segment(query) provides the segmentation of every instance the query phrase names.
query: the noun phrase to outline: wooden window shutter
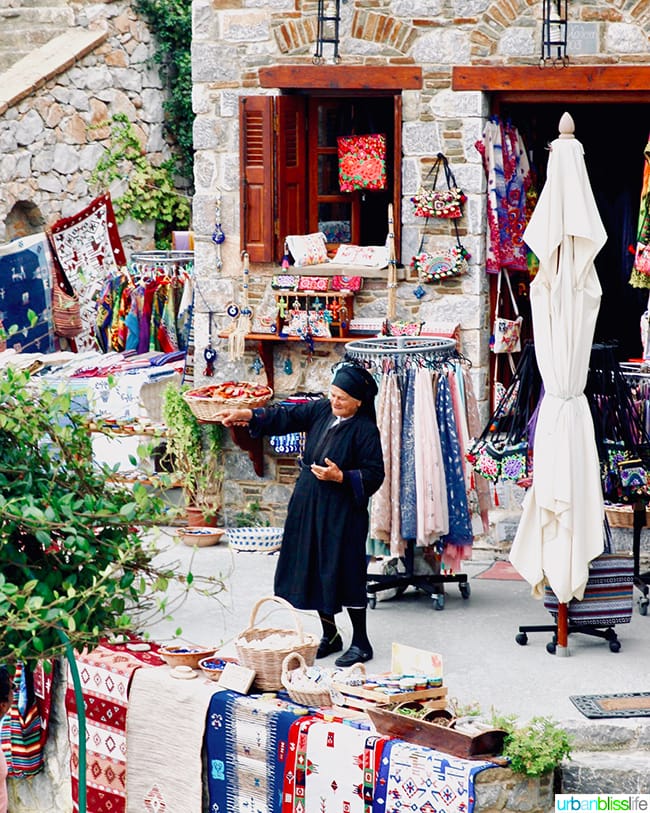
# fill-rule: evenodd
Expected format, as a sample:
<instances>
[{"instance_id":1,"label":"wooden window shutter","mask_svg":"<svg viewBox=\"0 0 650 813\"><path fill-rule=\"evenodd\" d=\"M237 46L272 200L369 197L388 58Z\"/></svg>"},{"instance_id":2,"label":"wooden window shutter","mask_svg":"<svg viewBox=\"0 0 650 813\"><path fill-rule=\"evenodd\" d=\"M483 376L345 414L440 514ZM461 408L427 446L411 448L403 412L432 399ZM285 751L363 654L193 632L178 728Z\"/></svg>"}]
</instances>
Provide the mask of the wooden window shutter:
<instances>
[{"instance_id":1,"label":"wooden window shutter","mask_svg":"<svg viewBox=\"0 0 650 813\"><path fill-rule=\"evenodd\" d=\"M273 186L274 175L273 144L273 96L251 96L240 98L240 170L241 174L240 211L241 249L247 251L252 262L272 262L274 253Z\"/></svg>"},{"instance_id":2,"label":"wooden window shutter","mask_svg":"<svg viewBox=\"0 0 650 813\"><path fill-rule=\"evenodd\" d=\"M303 234L307 232L307 163L306 98L302 96L281 95L275 98L276 104L276 120L277 153L276 157L278 212L278 227L276 253L278 260L282 255L283 241L287 234Z\"/></svg>"}]
</instances>

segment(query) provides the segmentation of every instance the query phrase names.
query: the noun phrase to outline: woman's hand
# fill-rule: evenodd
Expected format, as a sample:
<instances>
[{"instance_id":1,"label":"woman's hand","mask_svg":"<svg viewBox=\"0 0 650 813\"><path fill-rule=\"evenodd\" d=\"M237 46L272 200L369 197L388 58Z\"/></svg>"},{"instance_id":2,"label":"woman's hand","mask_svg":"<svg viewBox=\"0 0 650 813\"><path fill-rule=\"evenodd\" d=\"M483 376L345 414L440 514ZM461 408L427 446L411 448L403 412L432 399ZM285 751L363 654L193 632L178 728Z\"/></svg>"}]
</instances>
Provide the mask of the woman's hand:
<instances>
[{"instance_id":1,"label":"woman's hand","mask_svg":"<svg viewBox=\"0 0 650 813\"><path fill-rule=\"evenodd\" d=\"M227 427L232 426L246 426L252 418L253 414L251 408L236 408L234 409L226 409L218 412L215 417L215 420Z\"/></svg>"},{"instance_id":2,"label":"woman's hand","mask_svg":"<svg viewBox=\"0 0 650 813\"><path fill-rule=\"evenodd\" d=\"M343 473L336 463L325 457L324 461L326 465L324 466L319 466L314 463L311 466L311 471L318 480L331 481L340 483L343 482Z\"/></svg>"}]
</instances>

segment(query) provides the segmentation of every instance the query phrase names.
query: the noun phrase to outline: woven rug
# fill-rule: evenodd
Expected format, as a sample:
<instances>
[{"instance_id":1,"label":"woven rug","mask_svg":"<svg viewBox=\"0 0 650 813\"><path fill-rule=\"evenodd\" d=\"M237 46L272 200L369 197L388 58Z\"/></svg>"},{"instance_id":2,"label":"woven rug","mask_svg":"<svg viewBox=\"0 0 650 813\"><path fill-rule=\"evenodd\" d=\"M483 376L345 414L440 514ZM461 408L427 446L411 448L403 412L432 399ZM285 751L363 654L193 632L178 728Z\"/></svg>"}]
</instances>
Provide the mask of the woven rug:
<instances>
[{"instance_id":1,"label":"woven rug","mask_svg":"<svg viewBox=\"0 0 650 813\"><path fill-rule=\"evenodd\" d=\"M158 669L140 669L134 674L130 692L127 716L127 738L128 761L126 773L127 813L196 813L202 810L202 747L208 708L216 687L209 679L198 678L187 680L173 678L169 666Z\"/></svg>"},{"instance_id":2,"label":"woven rug","mask_svg":"<svg viewBox=\"0 0 650 813\"><path fill-rule=\"evenodd\" d=\"M434 811L438 813L472 813L475 801L474 792L474 776L482 770L495 767L493 763L467 760L459 758L421 746L397 740L391 740L385 744L377 783L373 813L395 813L401 810Z\"/></svg>"},{"instance_id":3,"label":"woven rug","mask_svg":"<svg viewBox=\"0 0 650 813\"><path fill-rule=\"evenodd\" d=\"M495 580L506 580L523 581L522 577L509 561L497 561L489 567L472 578L476 579Z\"/></svg>"},{"instance_id":4,"label":"woven rug","mask_svg":"<svg viewBox=\"0 0 650 813\"><path fill-rule=\"evenodd\" d=\"M5 329L18 328L7 337L7 346L15 348L17 352L42 353L52 353L54 349L51 288L52 282L52 260L46 234L38 233L0 245L0 315ZM37 321L32 320L31 313L37 314Z\"/></svg>"},{"instance_id":5,"label":"woven rug","mask_svg":"<svg viewBox=\"0 0 650 813\"><path fill-rule=\"evenodd\" d=\"M76 215L58 220L48 231L54 253L65 275L80 299L83 330L75 339L77 351L96 349L94 338L94 328L96 317L96 299L105 280L112 274L117 273L120 267L126 265L126 258L119 234L110 196L107 192L95 199Z\"/></svg>"},{"instance_id":6,"label":"woven rug","mask_svg":"<svg viewBox=\"0 0 650 813\"><path fill-rule=\"evenodd\" d=\"M83 692L86 723L86 789L88 813L123 813L126 808L126 722L130 681L135 671L144 666L160 666L165 663L152 651L135 654L124 647L101 645L95 649L77 656L76 661ZM69 670L65 700L71 751L71 764L73 809L78 811L79 771L79 724L72 680ZM140 671L159 671L156 669L146 669Z\"/></svg>"},{"instance_id":7,"label":"woven rug","mask_svg":"<svg viewBox=\"0 0 650 813\"><path fill-rule=\"evenodd\" d=\"M205 740L208 771L210 810L233 813L245 810L249 813L281 813L282 787L288 750L289 732L294 722L307 713L305 708L276 698L242 696L230 691L222 691L214 694L210 703Z\"/></svg>"},{"instance_id":8,"label":"woven rug","mask_svg":"<svg viewBox=\"0 0 650 813\"><path fill-rule=\"evenodd\" d=\"M576 708L585 716L589 718L642 717L650 716L650 692L641 692L638 693L602 694L579 696L570 696L570 699Z\"/></svg>"}]
</instances>

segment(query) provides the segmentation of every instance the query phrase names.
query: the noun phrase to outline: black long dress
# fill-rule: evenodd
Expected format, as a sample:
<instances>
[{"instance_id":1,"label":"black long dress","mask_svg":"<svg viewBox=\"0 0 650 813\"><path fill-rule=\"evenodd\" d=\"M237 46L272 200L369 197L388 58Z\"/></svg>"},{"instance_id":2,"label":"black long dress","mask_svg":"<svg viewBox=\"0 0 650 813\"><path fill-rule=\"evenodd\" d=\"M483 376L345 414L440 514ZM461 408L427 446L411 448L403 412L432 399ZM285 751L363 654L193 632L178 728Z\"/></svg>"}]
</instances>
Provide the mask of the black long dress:
<instances>
[{"instance_id":1,"label":"black long dress","mask_svg":"<svg viewBox=\"0 0 650 813\"><path fill-rule=\"evenodd\" d=\"M249 427L253 436L306 431L306 442L300 473L289 503L274 584L274 592L298 609L315 610L330 615L340 612L343 606L366 607L366 539L368 531L368 499L380 486L384 478L384 466L379 433L375 421L360 412L330 429L334 421L329 401L325 398L302 404L277 405L269 408L255 409ZM312 462L323 465L325 456L336 463L343 472L343 483L318 480L310 470Z\"/></svg>"}]
</instances>

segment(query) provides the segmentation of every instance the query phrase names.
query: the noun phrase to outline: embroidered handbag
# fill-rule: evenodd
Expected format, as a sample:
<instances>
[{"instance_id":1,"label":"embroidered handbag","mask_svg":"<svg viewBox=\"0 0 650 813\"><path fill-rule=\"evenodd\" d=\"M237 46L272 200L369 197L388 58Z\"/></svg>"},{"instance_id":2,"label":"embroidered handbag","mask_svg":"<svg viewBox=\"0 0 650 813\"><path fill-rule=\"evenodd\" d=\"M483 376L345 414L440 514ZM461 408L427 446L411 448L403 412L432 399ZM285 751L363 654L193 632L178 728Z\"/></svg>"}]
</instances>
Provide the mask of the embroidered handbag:
<instances>
[{"instance_id":1,"label":"embroidered handbag","mask_svg":"<svg viewBox=\"0 0 650 813\"><path fill-rule=\"evenodd\" d=\"M494 319L493 332L490 344L493 353L512 353L521 351L521 327L523 319L520 315L512 289L509 275L506 269L500 268L497 287L497 302L496 306L497 312ZM497 315L500 304L502 274L505 277L516 319L510 319Z\"/></svg>"},{"instance_id":2,"label":"embroidered handbag","mask_svg":"<svg viewBox=\"0 0 650 813\"><path fill-rule=\"evenodd\" d=\"M358 135L342 136L337 138L339 173L339 184L341 192L349 192L361 189L366 190L382 190L386 188L386 136L382 134L370 134L366 135Z\"/></svg>"},{"instance_id":3,"label":"embroidered handbag","mask_svg":"<svg viewBox=\"0 0 650 813\"><path fill-rule=\"evenodd\" d=\"M650 275L650 244L644 244L638 241L636 249L634 265L635 270L644 275Z\"/></svg>"},{"instance_id":4,"label":"embroidered handbag","mask_svg":"<svg viewBox=\"0 0 650 813\"><path fill-rule=\"evenodd\" d=\"M52 311L54 331L56 335L67 338L74 338L82 332L81 305L78 295L73 291L71 286L61 270L57 268L54 272L54 283L52 289Z\"/></svg>"},{"instance_id":5,"label":"embroidered handbag","mask_svg":"<svg viewBox=\"0 0 650 813\"><path fill-rule=\"evenodd\" d=\"M431 217L453 219L462 218L462 206L466 201L466 196L458 186L446 158L443 153L438 153L436 161L425 177L424 184L433 173L432 188L428 189L423 185L411 199L414 206L414 215L427 218ZM436 189L441 165L444 171L447 189Z\"/></svg>"},{"instance_id":6,"label":"embroidered handbag","mask_svg":"<svg viewBox=\"0 0 650 813\"><path fill-rule=\"evenodd\" d=\"M324 292L328 290L329 284L329 277L307 276L300 276L298 284L298 291L311 291Z\"/></svg>"},{"instance_id":7,"label":"embroidered handbag","mask_svg":"<svg viewBox=\"0 0 650 813\"><path fill-rule=\"evenodd\" d=\"M361 276L355 276L335 275L331 281L331 288L335 291L346 291L357 292L362 289L363 279Z\"/></svg>"},{"instance_id":8,"label":"embroidered handbag","mask_svg":"<svg viewBox=\"0 0 650 813\"><path fill-rule=\"evenodd\" d=\"M275 290L285 290L296 291L298 288L299 277L294 275L284 274L279 275L272 276L271 287Z\"/></svg>"},{"instance_id":9,"label":"embroidered handbag","mask_svg":"<svg viewBox=\"0 0 650 813\"><path fill-rule=\"evenodd\" d=\"M457 224L454 220L454 228L456 236L456 244L436 254L423 250L424 240L424 229L418 252L411 260L411 268L416 272L421 283L429 284L443 281L447 279L463 275L469 270L468 261L471 256L461 243Z\"/></svg>"}]
</instances>

